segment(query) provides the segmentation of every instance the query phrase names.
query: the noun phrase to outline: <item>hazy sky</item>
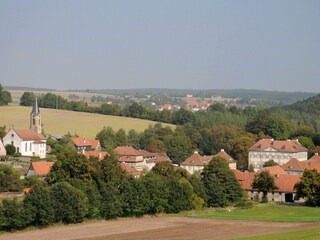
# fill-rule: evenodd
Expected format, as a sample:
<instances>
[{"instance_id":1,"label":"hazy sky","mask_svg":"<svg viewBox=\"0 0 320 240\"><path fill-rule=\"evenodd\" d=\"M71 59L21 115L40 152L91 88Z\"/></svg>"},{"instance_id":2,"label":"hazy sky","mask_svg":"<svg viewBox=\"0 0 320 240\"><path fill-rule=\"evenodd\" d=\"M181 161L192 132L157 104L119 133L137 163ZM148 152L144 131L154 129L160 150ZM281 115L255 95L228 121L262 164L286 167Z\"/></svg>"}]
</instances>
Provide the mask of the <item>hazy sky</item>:
<instances>
[{"instance_id":1,"label":"hazy sky","mask_svg":"<svg viewBox=\"0 0 320 240\"><path fill-rule=\"evenodd\" d=\"M22 86L61 89L160 88L231 89L237 88L294 91L320 92L320 0L267 0L261 1L229 0L126 0L84 0L54 0L48 1L42 0L34 1L0 0L0 84L7 86Z\"/></svg>"}]
</instances>

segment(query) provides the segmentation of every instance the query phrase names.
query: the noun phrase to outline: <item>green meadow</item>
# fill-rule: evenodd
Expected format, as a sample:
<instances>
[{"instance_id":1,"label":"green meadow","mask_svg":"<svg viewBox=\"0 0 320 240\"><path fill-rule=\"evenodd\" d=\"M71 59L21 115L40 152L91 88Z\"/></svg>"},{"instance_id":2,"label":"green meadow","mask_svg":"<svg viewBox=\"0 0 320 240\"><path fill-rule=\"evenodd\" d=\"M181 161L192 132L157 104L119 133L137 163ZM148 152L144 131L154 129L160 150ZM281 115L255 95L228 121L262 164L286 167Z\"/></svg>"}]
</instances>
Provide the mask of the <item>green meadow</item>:
<instances>
[{"instance_id":1,"label":"green meadow","mask_svg":"<svg viewBox=\"0 0 320 240\"><path fill-rule=\"evenodd\" d=\"M131 129L141 132L150 126L156 124L156 122L146 120L131 118L105 115L90 113L78 112L61 110L40 108L43 126L44 130L46 134L52 134L56 133L61 134L65 134L69 132L72 134L77 134L80 136L90 138L94 138L99 131L106 127L110 126L116 131L122 127L127 132ZM25 129L29 129L29 118L32 108L30 107L16 106L10 105L12 106L0 106L0 126L4 125L8 128ZM163 124L163 126L169 126L174 127L174 125L168 124Z\"/></svg>"},{"instance_id":2,"label":"green meadow","mask_svg":"<svg viewBox=\"0 0 320 240\"><path fill-rule=\"evenodd\" d=\"M210 208L202 210L193 210L183 214L188 217L211 218L222 219L245 220L263 221L284 222L320 222L320 208L309 207L303 206L292 206L276 204L268 203L270 204L260 204L250 209L246 209L232 208L228 209Z\"/></svg>"},{"instance_id":3,"label":"green meadow","mask_svg":"<svg viewBox=\"0 0 320 240\"><path fill-rule=\"evenodd\" d=\"M288 232L278 233L274 234L260 235L249 237L233 239L236 240L284 240L316 240L320 239L320 228L308 228L310 229L306 229Z\"/></svg>"}]
</instances>

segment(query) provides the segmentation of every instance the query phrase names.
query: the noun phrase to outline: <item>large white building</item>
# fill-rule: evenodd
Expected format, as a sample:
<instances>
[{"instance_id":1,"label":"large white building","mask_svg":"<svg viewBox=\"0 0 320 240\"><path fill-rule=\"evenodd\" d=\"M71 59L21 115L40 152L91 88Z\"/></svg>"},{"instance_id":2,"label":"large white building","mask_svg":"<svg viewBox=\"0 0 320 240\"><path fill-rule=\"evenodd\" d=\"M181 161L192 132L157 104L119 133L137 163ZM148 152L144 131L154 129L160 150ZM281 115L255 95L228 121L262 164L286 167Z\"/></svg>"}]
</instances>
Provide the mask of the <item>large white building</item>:
<instances>
[{"instance_id":1,"label":"large white building","mask_svg":"<svg viewBox=\"0 0 320 240\"><path fill-rule=\"evenodd\" d=\"M254 169L259 169L263 168L264 163L270 160L273 160L281 166L287 163L290 159L295 158L300 161L307 160L307 156L308 150L297 140L283 140L265 139L261 139L249 149L248 163L253 165Z\"/></svg>"}]
</instances>

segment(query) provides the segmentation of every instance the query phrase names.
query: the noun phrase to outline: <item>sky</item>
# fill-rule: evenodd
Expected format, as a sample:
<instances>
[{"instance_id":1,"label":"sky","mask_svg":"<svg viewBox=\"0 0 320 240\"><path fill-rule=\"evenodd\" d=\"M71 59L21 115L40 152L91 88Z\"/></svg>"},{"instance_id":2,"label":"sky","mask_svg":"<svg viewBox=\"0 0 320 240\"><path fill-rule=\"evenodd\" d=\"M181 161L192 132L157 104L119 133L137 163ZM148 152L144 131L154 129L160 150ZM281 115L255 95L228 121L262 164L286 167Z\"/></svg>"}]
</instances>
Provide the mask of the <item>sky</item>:
<instances>
[{"instance_id":1,"label":"sky","mask_svg":"<svg viewBox=\"0 0 320 240\"><path fill-rule=\"evenodd\" d=\"M116 89L149 88L203 89L254 89L288 91L320 92L320 0L260 0L139 0L36 0L0 0L0 83L4 86L19 86L62 90L73 89Z\"/></svg>"}]
</instances>

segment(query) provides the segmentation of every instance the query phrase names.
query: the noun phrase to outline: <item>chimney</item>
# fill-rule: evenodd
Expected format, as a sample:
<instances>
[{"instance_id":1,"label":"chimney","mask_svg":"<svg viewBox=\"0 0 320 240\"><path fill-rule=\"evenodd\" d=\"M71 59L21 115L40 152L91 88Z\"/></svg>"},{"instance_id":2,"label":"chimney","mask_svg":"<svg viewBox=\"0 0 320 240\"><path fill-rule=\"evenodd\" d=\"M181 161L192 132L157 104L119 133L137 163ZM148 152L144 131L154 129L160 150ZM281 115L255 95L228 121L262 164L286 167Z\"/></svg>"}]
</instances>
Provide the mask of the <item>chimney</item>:
<instances>
[{"instance_id":1,"label":"chimney","mask_svg":"<svg viewBox=\"0 0 320 240\"><path fill-rule=\"evenodd\" d=\"M315 152L315 156L318 156L320 154L316 153Z\"/></svg>"},{"instance_id":2,"label":"chimney","mask_svg":"<svg viewBox=\"0 0 320 240\"><path fill-rule=\"evenodd\" d=\"M224 149L221 149L221 152L224 152Z\"/></svg>"}]
</instances>

